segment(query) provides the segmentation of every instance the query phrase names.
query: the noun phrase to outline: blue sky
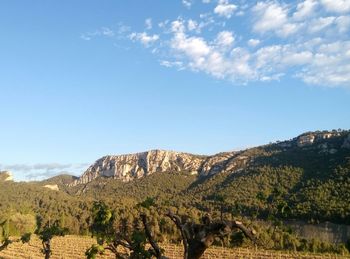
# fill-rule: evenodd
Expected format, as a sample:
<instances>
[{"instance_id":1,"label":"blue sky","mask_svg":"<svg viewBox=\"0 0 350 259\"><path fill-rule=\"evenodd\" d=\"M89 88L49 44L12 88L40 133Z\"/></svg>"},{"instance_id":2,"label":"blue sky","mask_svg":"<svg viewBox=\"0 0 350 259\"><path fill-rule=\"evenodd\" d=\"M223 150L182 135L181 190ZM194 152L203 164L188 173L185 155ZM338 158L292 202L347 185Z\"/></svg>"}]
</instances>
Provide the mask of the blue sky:
<instances>
[{"instance_id":1,"label":"blue sky","mask_svg":"<svg viewBox=\"0 0 350 259\"><path fill-rule=\"evenodd\" d=\"M203 154L239 149L294 137L305 131L343 128L350 129L350 0L253 1L237 0L192 0L94 1L90 0L30 1L6 0L0 3L1 38L0 43L0 118L1 122L0 147L0 170L11 170L18 180L39 179L65 171L79 175L94 161L104 155L136 152L159 148Z\"/></svg>"}]
</instances>

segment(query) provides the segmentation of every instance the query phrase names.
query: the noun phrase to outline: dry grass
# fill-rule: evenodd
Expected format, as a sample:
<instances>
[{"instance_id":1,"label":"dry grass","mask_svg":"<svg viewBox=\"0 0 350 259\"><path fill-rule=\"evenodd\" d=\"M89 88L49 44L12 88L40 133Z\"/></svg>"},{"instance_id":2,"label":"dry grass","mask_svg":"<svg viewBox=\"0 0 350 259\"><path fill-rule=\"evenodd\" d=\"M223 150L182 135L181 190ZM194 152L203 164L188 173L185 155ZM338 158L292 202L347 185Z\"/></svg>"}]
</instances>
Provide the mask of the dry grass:
<instances>
[{"instance_id":1,"label":"dry grass","mask_svg":"<svg viewBox=\"0 0 350 259\"><path fill-rule=\"evenodd\" d=\"M332 254L320 254L283 252L249 249L231 249L215 247L208 249L203 258L208 259L218 258L223 259L268 259L272 258L281 259L315 259L328 258L341 259L350 258L349 256L343 256ZM87 248L88 248L93 244L95 244L95 240L88 237L74 236L67 236L63 237L57 237L52 240L52 251L53 249L52 259L72 259L85 258L84 254ZM41 242L37 237L33 237L29 244L13 243L8 248L0 253L0 258L9 259L40 259L45 257L41 253ZM175 259L182 259L183 250L181 246L167 244L163 244L162 247L166 252L166 256ZM107 255L97 257L100 259L115 258L112 254L105 254Z\"/></svg>"}]
</instances>

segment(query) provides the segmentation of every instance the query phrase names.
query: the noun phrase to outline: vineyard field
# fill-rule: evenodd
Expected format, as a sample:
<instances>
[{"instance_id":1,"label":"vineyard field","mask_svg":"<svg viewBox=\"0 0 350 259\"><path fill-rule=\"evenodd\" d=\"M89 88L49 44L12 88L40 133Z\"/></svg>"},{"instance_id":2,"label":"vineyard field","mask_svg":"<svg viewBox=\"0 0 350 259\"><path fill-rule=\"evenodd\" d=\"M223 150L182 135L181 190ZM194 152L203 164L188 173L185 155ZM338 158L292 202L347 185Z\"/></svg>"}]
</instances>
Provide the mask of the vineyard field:
<instances>
[{"instance_id":1,"label":"vineyard field","mask_svg":"<svg viewBox=\"0 0 350 259\"><path fill-rule=\"evenodd\" d=\"M333 254L322 254L302 253L298 253L283 251L271 251L256 249L238 248L232 249L217 247L212 247L206 251L202 259L212 259L216 258L225 259L266 259L270 258L283 259L317 259L328 258L341 259L350 258L349 256L344 256ZM66 236L64 237L55 237L52 241L52 248L53 252L51 258L54 259L81 259L85 258L84 253L92 244L95 244L95 240L89 237L75 236ZM37 237L33 237L29 244L13 243L5 250L0 253L0 259L40 259L44 257L41 253L41 242ZM166 256L172 259L182 259L183 248L179 245L167 244L161 244L161 246L165 251ZM97 257L100 259L116 258L111 254L107 254Z\"/></svg>"}]
</instances>

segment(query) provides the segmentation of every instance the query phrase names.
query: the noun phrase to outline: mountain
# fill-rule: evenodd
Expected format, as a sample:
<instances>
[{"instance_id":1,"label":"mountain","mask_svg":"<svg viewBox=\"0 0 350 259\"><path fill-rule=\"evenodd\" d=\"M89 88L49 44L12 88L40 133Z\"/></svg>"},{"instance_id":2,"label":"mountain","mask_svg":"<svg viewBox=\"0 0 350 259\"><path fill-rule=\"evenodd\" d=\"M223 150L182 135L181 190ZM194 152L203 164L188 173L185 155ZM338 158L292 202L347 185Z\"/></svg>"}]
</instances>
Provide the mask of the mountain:
<instances>
[{"instance_id":1,"label":"mountain","mask_svg":"<svg viewBox=\"0 0 350 259\"><path fill-rule=\"evenodd\" d=\"M79 178L77 177L72 175L66 174L61 174L39 182L38 181L39 185L43 186L52 190L62 190L67 191L67 189L71 183L72 183Z\"/></svg>"},{"instance_id":2,"label":"mountain","mask_svg":"<svg viewBox=\"0 0 350 259\"><path fill-rule=\"evenodd\" d=\"M350 131L325 131L306 132L290 140L281 141L240 151L226 152L210 156L202 156L179 152L155 150L141 153L117 156L106 156L98 160L78 179L71 183L67 189L69 194L83 198L99 199L108 200L112 205L117 200L122 204L135 204L143 200L147 197L154 197L159 204L176 207L204 209L209 208L219 200L225 199L226 210L250 217L254 215L262 220L271 217L297 219L309 221L327 221L350 224L350 155Z\"/></svg>"},{"instance_id":3,"label":"mountain","mask_svg":"<svg viewBox=\"0 0 350 259\"><path fill-rule=\"evenodd\" d=\"M316 148L320 154L324 155L328 154L333 155L341 149L345 150L350 148L350 135L348 131L334 131L312 132L305 133L293 139L259 147L236 152L235 151L216 154L211 156L206 156L162 150L153 150L141 153L102 157L98 160L85 171L82 176L71 183L70 186L75 186L89 183L98 178L104 177L116 179L127 182L158 172L186 172L203 177L226 172L233 173L238 172L255 164L255 160L261 156L261 153L268 152L267 149L272 149L282 154L293 150L293 151ZM338 141L334 142L337 138Z\"/></svg>"},{"instance_id":4,"label":"mountain","mask_svg":"<svg viewBox=\"0 0 350 259\"><path fill-rule=\"evenodd\" d=\"M274 219L316 222L328 221L339 224L350 224L350 131L317 131L304 133L294 138L240 151L226 152L210 156L205 156L169 151L154 150L135 154L115 156L106 156L98 160L78 178L68 175L62 175L38 182L18 182L8 181L10 174L6 172L0 173L0 221L17 212L38 215L43 224L51 220L58 220L70 229L71 233L88 233L90 210L94 200L103 200L123 216L138 215L135 206L149 197L153 198L160 210L176 209L180 214L195 215L208 212L217 216L223 207L225 213L237 217L245 216L249 218L269 221ZM155 214L158 221L162 222L161 218Z\"/></svg>"},{"instance_id":5,"label":"mountain","mask_svg":"<svg viewBox=\"0 0 350 259\"><path fill-rule=\"evenodd\" d=\"M140 153L126 155L112 156L105 156L98 160L91 166L90 166L82 176L70 185L73 186L80 184L86 184L99 177L110 177L121 180L125 182L146 176L156 172L164 172L169 171L176 172L180 172L188 171L196 173L202 162L202 157L191 154L159 150L151 150L151 151Z\"/></svg>"}]
</instances>

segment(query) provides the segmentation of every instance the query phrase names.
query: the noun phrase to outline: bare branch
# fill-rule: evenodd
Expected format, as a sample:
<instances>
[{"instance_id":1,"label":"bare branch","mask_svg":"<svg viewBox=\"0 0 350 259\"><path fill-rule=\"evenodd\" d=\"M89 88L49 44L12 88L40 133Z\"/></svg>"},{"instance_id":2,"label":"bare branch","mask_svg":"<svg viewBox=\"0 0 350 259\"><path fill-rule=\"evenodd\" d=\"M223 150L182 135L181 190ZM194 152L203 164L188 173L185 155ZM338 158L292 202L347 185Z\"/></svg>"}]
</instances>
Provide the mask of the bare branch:
<instances>
[{"instance_id":1,"label":"bare branch","mask_svg":"<svg viewBox=\"0 0 350 259\"><path fill-rule=\"evenodd\" d=\"M189 237L185 230L181 220L179 217L180 216L175 215L170 211L169 210L166 214L175 224L180 231L183 240L184 252L184 258L187 259L188 255L188 243Z\"/></svg>"},{"instance_id":2,"label":"bare branch","mask_svg":"<svg viewBox=\"0 0 350 259\"><path fill-rule=\"evenodd\" d=\"M153 235L152 237L151 231L148 224L146 215L145 214L141 214L140 216L144 226L146 236L150 243L154 251L152 251L156 257L157 258L165 258L163 257L162 256L162 252L156 241L155 242Z\"/></svg>"},{"instance_id":3,"label":"bare branch","mask_svg":"<svg viewBox=\"0 0 350 259\"><path fill-rule=\"evenodd\" d=\"M238 221L234 221L230 222L231 229L232 228L234 227L240 229L245 235L246 236L254 242L256 242L256 234L255 230L252 230L245 226L244 226L242 222Z\"/></svg>"}]
</instances>

